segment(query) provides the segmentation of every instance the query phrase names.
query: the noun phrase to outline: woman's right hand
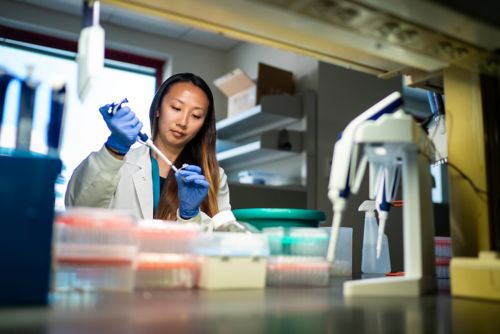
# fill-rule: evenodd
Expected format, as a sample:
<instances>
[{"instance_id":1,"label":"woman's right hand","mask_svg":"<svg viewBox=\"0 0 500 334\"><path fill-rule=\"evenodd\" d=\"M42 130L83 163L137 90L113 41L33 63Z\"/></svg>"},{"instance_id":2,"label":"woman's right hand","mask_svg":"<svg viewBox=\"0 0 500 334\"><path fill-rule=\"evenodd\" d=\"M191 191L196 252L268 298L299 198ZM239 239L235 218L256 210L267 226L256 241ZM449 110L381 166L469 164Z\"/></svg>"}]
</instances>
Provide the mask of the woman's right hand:
<instances>
[{"instance_id":1,"label":"woman's right hand","mask_svg":"<svg viewBox=\"0 0 500 334\"><path fill-rule=\"evenodd\" d=\"M139 133L143 126L142 122L137 117L131 109L126 106L119 108L113 116L109 111L113 106L109 104L98 108L111 133L106 142L107 147L119 154L124 155L128 152L130 148L136 141Z\"/></svg>"}]
</instances>

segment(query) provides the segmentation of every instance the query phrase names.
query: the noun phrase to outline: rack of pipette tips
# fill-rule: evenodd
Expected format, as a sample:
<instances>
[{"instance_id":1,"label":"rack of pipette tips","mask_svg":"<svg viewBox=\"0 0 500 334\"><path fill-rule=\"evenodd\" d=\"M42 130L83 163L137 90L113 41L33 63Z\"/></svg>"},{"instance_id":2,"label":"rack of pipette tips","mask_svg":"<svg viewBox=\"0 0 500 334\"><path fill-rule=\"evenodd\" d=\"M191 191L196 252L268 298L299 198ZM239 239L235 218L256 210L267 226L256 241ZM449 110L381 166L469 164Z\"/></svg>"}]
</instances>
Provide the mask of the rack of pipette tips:
<instances>
[{"instance_id":1,"label":"rack of pipette tips","mask_svg":"<svg viewBox=\"0 0 500 334\"><path fill-rule=\"evenodd\" d=\"M329 285L330 266L325 258L329 235L326 230L315 228L266 228L260 233L211 232L200 224L155 220L136 220L124 211L92 208L72 208L57 215L54 224L52 290L58 292L81 291L100 291L129 292L142 289L194 288L209 289L259 289L269 286L325 286Z\"/></svg>"}]
</instances>

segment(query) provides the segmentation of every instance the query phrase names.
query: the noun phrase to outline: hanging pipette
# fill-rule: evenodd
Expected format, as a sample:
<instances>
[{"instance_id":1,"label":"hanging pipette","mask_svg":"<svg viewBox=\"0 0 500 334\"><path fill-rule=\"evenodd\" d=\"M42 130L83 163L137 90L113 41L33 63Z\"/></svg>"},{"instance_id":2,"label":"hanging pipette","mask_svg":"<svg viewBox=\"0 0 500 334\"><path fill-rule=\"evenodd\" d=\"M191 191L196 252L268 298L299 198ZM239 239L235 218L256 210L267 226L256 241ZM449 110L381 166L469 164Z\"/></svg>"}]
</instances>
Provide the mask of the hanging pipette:
<instances>
[{"instance_id":1,"label":"hanging pipette","mask_svg":"<svg viewBox=\"0 0 500 334\"><path fill-rule=\"evenodd\" d=\"M381 189L377 195L376 202L376 209L378 213L379 220L379 224L376 247L376 258L379 259L381 252L386 223L391 206L391 204L395 199L399 185L400 175L400 166L392 166L390 167L386 166L384 173L383 179L380 185Z\"/></svg>"},{"instance_id":2,"label":"hanging pipette","mask_svg":"<svg viewBox=\"0 0 500 334\"><path fill-rule=\"evenodd\" d=\"M8 87L11 81L16 78L12 75L2 68L0 68L0 135L2 130L2 125L4 110L4 108L7 92Z\"/></svg>"},{"instance_id":3,"label":"hanging pipette","mask_svg":"<svg viewBox=\"0 0 500 334\"><path fill-rule=\"evenodd\" d=\"M52 87L51 92L51 102L50 119L47 132L47 136L48 154L52 156L58 156L60 148L61 140L61 133L62 127L64 123L66 94L66 84L63 82L55 82Z\"/></svg>"}]
</instances>

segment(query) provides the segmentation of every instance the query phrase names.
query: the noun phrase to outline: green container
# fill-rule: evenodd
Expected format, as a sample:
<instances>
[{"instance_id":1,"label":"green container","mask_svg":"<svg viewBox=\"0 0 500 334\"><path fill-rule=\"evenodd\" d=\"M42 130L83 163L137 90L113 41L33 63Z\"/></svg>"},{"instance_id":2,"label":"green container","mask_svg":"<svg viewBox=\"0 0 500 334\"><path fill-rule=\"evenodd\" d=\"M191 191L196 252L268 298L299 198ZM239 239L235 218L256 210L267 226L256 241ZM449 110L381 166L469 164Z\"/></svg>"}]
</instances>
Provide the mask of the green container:
<instances>
[{"instance_id":1,"label":"green container","mask_svg":"<svg viewBox=\"0 0 500 334\"><path fill-rule=\"evenodd\" d=\"M326 219L326 216L324 212L316 210L285 208L246 208L244 209L236 209L232 210L237 220L241 222L245 222L260 230L270 227L319 227L320 223Z\"/></svg>"}]
</instances>

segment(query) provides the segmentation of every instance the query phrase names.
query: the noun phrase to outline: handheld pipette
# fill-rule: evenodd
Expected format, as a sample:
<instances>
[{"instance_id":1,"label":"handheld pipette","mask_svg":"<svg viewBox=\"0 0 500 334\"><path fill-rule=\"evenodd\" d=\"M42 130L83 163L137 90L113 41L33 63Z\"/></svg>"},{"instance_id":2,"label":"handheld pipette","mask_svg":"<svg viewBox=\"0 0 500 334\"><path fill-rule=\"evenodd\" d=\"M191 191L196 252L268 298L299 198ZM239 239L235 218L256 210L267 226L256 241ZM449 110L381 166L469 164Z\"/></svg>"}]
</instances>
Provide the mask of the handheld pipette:
<instances>
[{"instance_id":1,"label":"handheld pipette","mask_svg":"<svg viewBox=\"0 0 500 334\"><path fill-rule=\"evenodd\" d=\"M140 132L138 136L139 136L139 138L138 142L139 142L144 145L149 147L151 149L164 161L173 169L176 174L180 169L179 169L157 148L149 137L148 135L143 132ZM128 102L128 98L124 98L122 101L117 104L113 104L112 114L114 115L119 108L120 108L122 104ZM184 166L180 168L182 169Z\"/></svg>"},{"instance_id":2,"label":"handheld pipette","mask_svg":"<svg viewBox=\"0 0 500 334\"><path fill-rule=\"evenodd\" d=\"M376 209L378 213L379 223L376 248L376 258L379 258L381 253L382 245L386 222L388 217L391 206L391 204L395 199L397 193L397 189L399 185L400 175L400 166L394 166L393 168L385 167L383 179L380 185L381 188L378 193L376 199Z\"/></svg>"},{"instance_id":3,"label":"handheld pipette","mask_svg":"<svg viewBox=\"0 0 500 334\"><path fill-rule=\"evenodd\" d=\"M4 69L0 68L0 133L1 135L2 127L2 123L4 110L4 106L6 98L7 93L7 89L11 81L16 78L12 75L8 73Z\"/></svg>"}]
</instances>

